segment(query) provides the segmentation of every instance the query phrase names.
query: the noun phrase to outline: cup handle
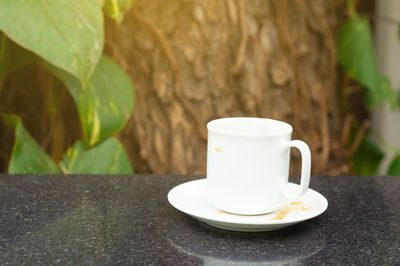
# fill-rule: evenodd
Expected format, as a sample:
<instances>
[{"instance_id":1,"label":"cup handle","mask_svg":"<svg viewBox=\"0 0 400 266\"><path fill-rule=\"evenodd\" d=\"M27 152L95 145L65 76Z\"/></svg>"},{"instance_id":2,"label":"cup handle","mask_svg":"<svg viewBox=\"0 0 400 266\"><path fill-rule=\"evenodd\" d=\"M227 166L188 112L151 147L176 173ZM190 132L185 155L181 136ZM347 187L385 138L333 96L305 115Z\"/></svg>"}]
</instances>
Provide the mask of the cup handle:
<instances>
[{"instance_id":1,"label":"cup handle","mask_svg":"<svg viewBox=\"0 0 400 266\"><path fill-rule=\"evenodd\" d=\"M306 192L309 186L310 179L311 165L311 154L310 150L308 146L305 142L298 140L293 140L286 143L283 148L284 148L283 152L285 152L292 147L296 148L300 151L302 159L302 167L301 174L300 191L295 192L289 188L287 178L281 178L279 187L281 191L286 197L290 199L297 198L303 196Z\"/></svg>"}]
</instances>

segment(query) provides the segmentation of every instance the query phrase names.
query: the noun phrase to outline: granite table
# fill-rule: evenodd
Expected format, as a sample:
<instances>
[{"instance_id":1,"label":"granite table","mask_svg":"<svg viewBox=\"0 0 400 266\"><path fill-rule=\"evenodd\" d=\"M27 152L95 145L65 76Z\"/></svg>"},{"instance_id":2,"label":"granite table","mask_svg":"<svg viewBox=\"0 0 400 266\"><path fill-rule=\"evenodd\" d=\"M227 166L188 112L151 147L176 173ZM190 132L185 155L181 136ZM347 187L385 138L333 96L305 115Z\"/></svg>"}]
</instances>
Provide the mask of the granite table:
<instances>
[{"instance_id":1,"label":"granite table","mask_svg":"<svg viewBox=\"0 0 400 266\"><path fill-rule=\"evenodd\" d=\"M257 233L249 233L226 231L206 225L174 209L167 201L167 193L173 187L186 181L205 178L202 176L154 175L111 176L101 175L14 175L2 174L0 178L0 265L80 265L84 264L95 265L205 265L333 265L400 265L400 177L312 176L310 187L324 195L330 203L326 212L315 218L277 231ZM299 178L292 178L293 183Z\"/></svg>"}]
</instances>

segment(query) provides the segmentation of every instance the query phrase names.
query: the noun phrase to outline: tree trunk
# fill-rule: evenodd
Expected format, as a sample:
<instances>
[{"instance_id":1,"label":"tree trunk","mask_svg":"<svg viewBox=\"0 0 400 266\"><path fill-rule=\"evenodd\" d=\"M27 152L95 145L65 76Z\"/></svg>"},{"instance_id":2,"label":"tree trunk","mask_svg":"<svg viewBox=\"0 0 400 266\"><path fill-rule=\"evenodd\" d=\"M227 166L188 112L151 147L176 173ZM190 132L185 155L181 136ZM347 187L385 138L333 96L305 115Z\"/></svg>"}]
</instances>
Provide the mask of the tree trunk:
<instances>
[{"instance_id":1,"label":"tree trunk","mask_svg":"<svg viewBox=\"0 0 400 266\"><path fill-rule=\"evenodd\" d=\"M133 116L120 137L131 156L136 172L175 173L205 173L206 161L206 122L220 117L241 116L265 117L286 121L294 126L293 138L305 140L312 149L314 174L336 166L330 165L333 145L338 139L342 120L339 112L338 73L336 65L336 38L340 7L335 1L261 0L204 0L200 1L186 0L169 0L165 1L137 1L120 25L108 20L106 26L106 50L130 75L136 90L136 98ZM299 155L294 151L292 172L298 171Z\"/></svg>"}]
</instances>

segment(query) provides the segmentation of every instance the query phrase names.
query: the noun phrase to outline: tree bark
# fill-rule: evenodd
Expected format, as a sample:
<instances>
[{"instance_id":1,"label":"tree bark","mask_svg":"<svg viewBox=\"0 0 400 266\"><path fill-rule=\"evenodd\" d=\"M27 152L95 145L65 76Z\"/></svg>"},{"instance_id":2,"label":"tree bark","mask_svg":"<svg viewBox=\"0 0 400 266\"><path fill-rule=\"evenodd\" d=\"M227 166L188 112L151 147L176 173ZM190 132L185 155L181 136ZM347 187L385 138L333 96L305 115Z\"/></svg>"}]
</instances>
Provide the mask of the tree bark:
<instances>
[{"instance_id":1,"label":"tree bark","mask_svg":"<svg viewBox=\"0 0 400 266\"><path fill-rule=\"evenodd\" d=\"M137 1L119 26L112 21L106 23L106 50L131 76L136 92L135 105L132 118L120 136L131 157L137 172L172 173L206 173L206 122L220 117L241 116L267 117L288 122L294 126L293 138L305 140L313 152L313 172L321 172L333 167L330 160L334 154L332 143L338 142L341 122L338 98L338 73L336 63L336 38L341 7L336 1L260 0L204 0L200 1L186 0L170 0L166 1ZM299 162L298 154L294 151L292 171L297 173Z\"/></svg>"}]
</instances>

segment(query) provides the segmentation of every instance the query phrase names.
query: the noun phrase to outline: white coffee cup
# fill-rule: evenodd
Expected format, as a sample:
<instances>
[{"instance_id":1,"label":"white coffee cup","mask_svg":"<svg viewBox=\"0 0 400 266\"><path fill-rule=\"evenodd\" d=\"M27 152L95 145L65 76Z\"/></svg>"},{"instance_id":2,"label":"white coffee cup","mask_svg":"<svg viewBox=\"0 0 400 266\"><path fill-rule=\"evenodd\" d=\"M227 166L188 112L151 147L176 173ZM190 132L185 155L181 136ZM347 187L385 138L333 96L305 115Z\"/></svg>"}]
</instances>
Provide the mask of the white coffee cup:
<instances>
[{"instance_id":1,"label":"white coffee cup","mask_svg":"<svg viewBox=\"0 0 400 266\"><path fill-rule=\"evenodd\" d=\"M234 117L214 120L208 123L207 178L207 186L208 200L218 209L232 213L246 215L257 215L272 212L280 208L290 200L300 197L305 194L309 186L311 163L311 154L307 144L299 140L291 140L292 126L286 123L272 119L241 117ZM290 154L290 147L296 147L300 151L302 159L301 184L298 191L292 191L288 186Z\"/></svg>"}]
</instances>

